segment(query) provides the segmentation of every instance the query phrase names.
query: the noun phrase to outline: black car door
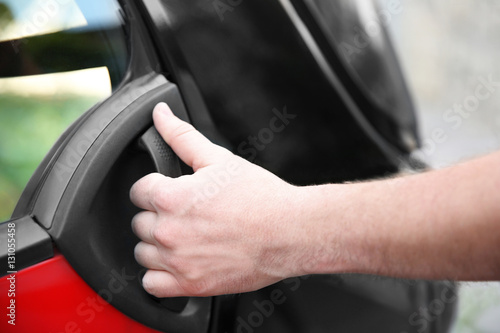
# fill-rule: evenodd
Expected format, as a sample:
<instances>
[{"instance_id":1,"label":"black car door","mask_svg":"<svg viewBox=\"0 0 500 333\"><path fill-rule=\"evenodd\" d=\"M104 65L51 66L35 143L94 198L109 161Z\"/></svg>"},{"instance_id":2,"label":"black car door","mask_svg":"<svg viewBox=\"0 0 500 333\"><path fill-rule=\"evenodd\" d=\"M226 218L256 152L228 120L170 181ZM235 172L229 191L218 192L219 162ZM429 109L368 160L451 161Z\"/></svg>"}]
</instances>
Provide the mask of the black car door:
<instances>
[{"instance_id":1,"label":"black car door","mask_svg":"<svg viewBox=\"0 0 500 333\"><path fill-rule=\"evenodd\" d=\"M53 244L91 288L98 292L109 288L110 271L135 277L108 301L120 311L144 325L164 332L288 332L373 331L431 332L444 330L449 326L454 306L450 301L438 316L421 320L420 309L455 288L451 283L410 281L360 275L316 276L291 279L252 293L211 298L156 299L144 292L139 282L144 270L133 259L133 249L138 240L130 230L130 220L137 210L128 200L128 191L134 182L148 173L159 171L174 177L191 172L176 158L152 127L151 110L160 100L169 103L175 113L191 123L212 141L269 170L291 183L304 185L364 179L390 175L406 169L423 167L410 158L411 151L418 146L414 110L383 24L391 15L364 1L280 0L224 1L184 0L123 0L121 4L129 43L130 57L126 72L110 97L90 110L72 125L56 144L31 179L16 207L13 218L20 228L33 231L20 233L17 268L21 269L40 262L53 255ZM277 117L286 125L278 130L270 124ZM2 239L8 239L8 223L0 226ZM369 24L377 26L377 33L359 32L368 29ZM2 255L7 263L9 252L2 247Z\"/></svg>"}]
</instances>

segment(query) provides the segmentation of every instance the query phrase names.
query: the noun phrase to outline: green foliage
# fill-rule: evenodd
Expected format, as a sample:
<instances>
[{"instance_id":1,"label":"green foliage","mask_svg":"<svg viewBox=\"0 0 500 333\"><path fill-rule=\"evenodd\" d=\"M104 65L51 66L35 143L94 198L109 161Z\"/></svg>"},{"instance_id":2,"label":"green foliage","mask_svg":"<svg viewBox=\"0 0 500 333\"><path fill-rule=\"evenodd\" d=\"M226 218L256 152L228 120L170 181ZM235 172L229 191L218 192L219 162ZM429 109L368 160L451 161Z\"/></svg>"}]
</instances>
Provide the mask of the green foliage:
<instances>
[{"instance_id":1,"label":"green foliage","mask_svg":"<svg viewBox=\"0 0 500 333\"><path fill-rule=\"evenodd\" d=\"M57 139L69 125L88 109L98 101L95 97L66 96L57 96L29 98L13 95L0 95L0 222L8 219L29 179L38 165Z\"/></svg>"}]
</instances>

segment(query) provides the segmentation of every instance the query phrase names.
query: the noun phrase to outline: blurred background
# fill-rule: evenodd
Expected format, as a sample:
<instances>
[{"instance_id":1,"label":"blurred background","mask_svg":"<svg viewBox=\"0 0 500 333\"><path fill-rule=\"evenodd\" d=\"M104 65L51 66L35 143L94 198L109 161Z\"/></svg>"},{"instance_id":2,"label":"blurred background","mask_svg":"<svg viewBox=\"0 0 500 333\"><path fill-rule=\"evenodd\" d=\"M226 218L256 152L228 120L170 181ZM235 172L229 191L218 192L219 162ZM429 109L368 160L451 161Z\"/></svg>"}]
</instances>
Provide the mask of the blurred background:
<instances>
[{"instance_id":1,"label":"blurred background","mask_svg":"<svg viewBox=\"0 0 500 333\"><path fill-rule=\"evenodd\" d=\"M90 107L107 96L119 82L126 65L126 49L119 38L113 39L113 59L94 59L97 53L106 54L108 45L97 39L91 32L118 25L116 3L104 0L100 8L86 8L86 1L66 0L53 16L54 8L40 8L38 2L30 0L0 0L0 108L0 222L8 219L23 189L37 166L56 140L69 125ZM496 0L378 0L382 10L397 1L403 10L388 21L388 26L417 109L423 148L416 154L434 168L441 168L500 148L500 86L493 85L490 95L473 106L473 111L458 113L456 107L472 101L477 87L491 80L500 83L500 42L500 1ZM460 305L454 333L479 332L483 333L498 332L500 327L500 285L496 283L465 283L460 287ZM23 51L14 53L2 52L2 47L13 48L10 40L19 38L23 42L13 45ZM31 57L47 59L47 64L30 62ZM29 20L35 16L47 21L35 25ZM20 56L25 68L14 68ZM63 39L64 44L60 51L54 41ZM66 68L63 73L56 67L62 63ZM85 53L104 45L98 52ZM63 63L58 58L69 60L73 63ZM435 140L435 131L440 133L439 140ZM20 75L9 75L10 71L16 71ZM43 40L35 37L44 35Z\"/></svg>"},{"instance_id":2,"label":"blurred background","mask_svg":"<svg viewBox=\"0 0 500 333\"><path fill-rule=\"evenodd\" d=\"M0 0L0 223L9 218L25 186L38 165L64 130L86 111L98 102L111 94L112 90L119 84L126 70L128 54L118 4L113 0L92 1L76 0L52 1L18 0Z\"/></svg>"},{"instance_id":3,"label":"blurred background","mask_svg":"<svg viewBox=\"0 0 500 333\"><path fill-rule=\"evenodd\" d=\"M434 168L442 168L500 148L500 1L494 0L475 1L471 0L401 0L402 11L388 25L392 37L418 112L423 147L417 155ZM458 319L453 332L460 333L472 332L491 333L500 331L500 283L461 283ZM475 89L482 84L482 80L488 81L490 76L499 84L489 97L474 105ZM393 0L380 0L380 8L387 8ZM455 105L462 105L465 111L461 114L454 110ZM436 130L441 133L437 141L433 135ZM469 103L470 112L465 109L465 103Z\"/></svg>"}]
</instances>

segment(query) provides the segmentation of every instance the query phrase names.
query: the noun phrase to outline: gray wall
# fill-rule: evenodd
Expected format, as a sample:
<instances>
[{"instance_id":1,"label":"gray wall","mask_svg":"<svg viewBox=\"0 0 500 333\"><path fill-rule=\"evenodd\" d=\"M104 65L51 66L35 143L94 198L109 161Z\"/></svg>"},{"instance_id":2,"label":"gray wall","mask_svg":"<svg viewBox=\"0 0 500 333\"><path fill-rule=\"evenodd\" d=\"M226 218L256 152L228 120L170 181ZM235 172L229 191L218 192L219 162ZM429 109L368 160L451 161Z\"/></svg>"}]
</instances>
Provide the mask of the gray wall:
<instances>
[{"instance_id":1,"label":"gray wall","mask_svg":"<svg viewBox=\"0 0 500 333\"><path fill-rule=\"evenodd\" d=\"M488 0L401 0L403 11L388 24L418 110L422 137L425 143L421 154L433 167L441 167L498 149L500 144L500 1ZM487 93L482 86L481 79L488 80L489 76L498 84L490 87L492 91ZM382 8L390 2L395 0L380 0ZM461 104L464 111L458 111ZM480 94L476 98L476 88Z\"/></svg>"},{"instance_id":2,"label":"gray wall","mask_svg":"<svg viewBox=\"0 0 500 333\"><path fill-rule=\"evenodd\" d=\"M500 0L400 0L403 10L391 20L388 25L418 111L420 130L424 145L418 155L435 168L447 166L500 148ZM500 332L500 283L461 283L458 321L453 331L462 333L469 332L487 333ZM389 2L397 0L379 0L381 8L387 8ZM489 81L489 77L498 84L485 85L481 80ZM464 111L455 111L461 104ZM465 107L464 103L468 103L469 112Z\"/></svg>"}]
</instances>

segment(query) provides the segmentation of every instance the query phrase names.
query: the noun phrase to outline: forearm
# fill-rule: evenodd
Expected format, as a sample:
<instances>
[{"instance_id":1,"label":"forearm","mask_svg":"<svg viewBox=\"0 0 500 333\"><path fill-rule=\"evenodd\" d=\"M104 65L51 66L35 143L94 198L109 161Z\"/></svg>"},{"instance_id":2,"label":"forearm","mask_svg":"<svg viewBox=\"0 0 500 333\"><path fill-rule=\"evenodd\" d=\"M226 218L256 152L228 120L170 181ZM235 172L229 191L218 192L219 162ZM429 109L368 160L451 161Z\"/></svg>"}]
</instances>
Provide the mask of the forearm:
<instances>
[{"instance_id":1,"label":"forearm","mask_svg":"<svg viewBox=\"0 0 500 333\"><path fill-rule=\"evenodd\" d=\"M327 185L307 188L311 204L311 215L312 238L317 243L305 266L306 273L326 273L353 272L413 278L471 280L500 279L500 152L483 158L446 169L410 176L385 180L345 185Z\"/></svg>"}]
</instances>

